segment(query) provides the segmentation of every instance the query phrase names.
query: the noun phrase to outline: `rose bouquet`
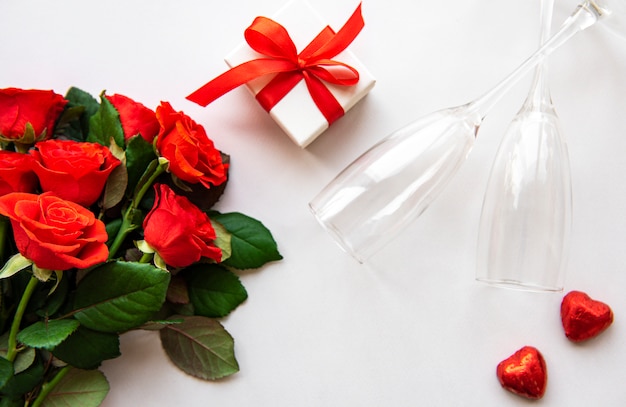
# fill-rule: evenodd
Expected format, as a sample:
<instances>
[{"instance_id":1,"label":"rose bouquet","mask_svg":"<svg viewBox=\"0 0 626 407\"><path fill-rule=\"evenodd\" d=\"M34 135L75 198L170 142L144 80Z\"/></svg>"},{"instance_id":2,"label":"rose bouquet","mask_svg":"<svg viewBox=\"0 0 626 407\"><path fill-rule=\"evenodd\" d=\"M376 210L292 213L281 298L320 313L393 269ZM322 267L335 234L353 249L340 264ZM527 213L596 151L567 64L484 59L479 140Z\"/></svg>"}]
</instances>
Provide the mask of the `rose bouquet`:
<instances>
[{"instance_id":1,"label":"rose bouquet","mask_svg":"<svg viewBox=\"0 0 626 407\"><path fill-rule=\"evenodd\" d=\"M166 353L176 366L194 376L211 381L238 372L232 338L219 321L248 297L235 271L252 269L282 258L270 232L261 222L241 213L221 213L212 209L224 191L228 178L229 156L217 149L202 127L164 101L154 111L125 96L100 94L100 101L78 88L71 88L64 97L48 90L0 89L0 260L4 266L0 271L0 406L79 405L84 407L99 405L109 390L108 382L98 368L103 361L120 356L119 335L133 329L157 330Z\"/></svg>"}]
</instances>

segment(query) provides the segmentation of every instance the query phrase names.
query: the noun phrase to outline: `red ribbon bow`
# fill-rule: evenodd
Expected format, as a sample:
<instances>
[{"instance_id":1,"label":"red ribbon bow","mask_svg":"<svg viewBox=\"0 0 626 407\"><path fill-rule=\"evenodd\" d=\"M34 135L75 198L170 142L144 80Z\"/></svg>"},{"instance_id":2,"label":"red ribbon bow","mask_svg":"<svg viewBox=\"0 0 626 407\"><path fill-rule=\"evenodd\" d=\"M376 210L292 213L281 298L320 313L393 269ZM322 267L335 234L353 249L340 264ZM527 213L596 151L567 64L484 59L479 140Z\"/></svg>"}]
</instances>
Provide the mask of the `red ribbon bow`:
<instances>
[{"instance_id":1,"label":"red ribbon bow","mask_svg":"<svg viewBox=\"0 0 626 407\"><path fill-rule=\"evenodd\" d=\"M266 57L245 62L233 68L212 80L188 96L187 99L200 105L205 106L231 90L261 76L269 74L277 74L255 97L268 113L303 77L314 102L330 124L343 115L344 110L322 81L340 85L353 86L359 81L359 72L347 64L331 59L344 50L356 37L364 26L360 3L353 14L336 34L328 25L298 54L295 46L286 29L278 23L266 17L257 17L244 33L246 41L253 49Z\"/></svg>"}]
</instances>

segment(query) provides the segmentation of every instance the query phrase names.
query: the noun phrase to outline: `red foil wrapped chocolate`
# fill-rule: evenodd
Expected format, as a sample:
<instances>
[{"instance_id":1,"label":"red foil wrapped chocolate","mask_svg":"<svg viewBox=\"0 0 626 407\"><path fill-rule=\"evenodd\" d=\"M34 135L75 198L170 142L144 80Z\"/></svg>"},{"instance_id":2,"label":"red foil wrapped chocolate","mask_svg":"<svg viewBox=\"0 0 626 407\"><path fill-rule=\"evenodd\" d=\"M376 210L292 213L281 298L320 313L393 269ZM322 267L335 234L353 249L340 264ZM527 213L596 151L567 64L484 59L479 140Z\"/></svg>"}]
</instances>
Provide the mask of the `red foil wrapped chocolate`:
<instances>
[{"instance_id":1,"label":"red foil wrapped chocolate","mask_svg":"<svg viewBox=\"0 0 626 407\"><path fill-rule=\"evenodd\" d=\"M577 342L581 342L595 337L604 331L612 324L614 317L611 308L605 303L590 298L586 293L578 291L571 291L563 298L561 306L561 318L566 337L572 341Z\"/></svg>"},{"instance_id":2,"label":"red foil wrapped chocolate","mask_svg":"<svg viewBox=\"0 0 626 407\"><path fill-rule=\"evenodd\" d=\"M547 383L547 369L545 361L542 355L536 348L529 346L524 346L509 357L498 364L497 369L497 376L503 388L517 395L530 399L538 399L542 398L545 392Z\"/></svg>"}]
</instances>

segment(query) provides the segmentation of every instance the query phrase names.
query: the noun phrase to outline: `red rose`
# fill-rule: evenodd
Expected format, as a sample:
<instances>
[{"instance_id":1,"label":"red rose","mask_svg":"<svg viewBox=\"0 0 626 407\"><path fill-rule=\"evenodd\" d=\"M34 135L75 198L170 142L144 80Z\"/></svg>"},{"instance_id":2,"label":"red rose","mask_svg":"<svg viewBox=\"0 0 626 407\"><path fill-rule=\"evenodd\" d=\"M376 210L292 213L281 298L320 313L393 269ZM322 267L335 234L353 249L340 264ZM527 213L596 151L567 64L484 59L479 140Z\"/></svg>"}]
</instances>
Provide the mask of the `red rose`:
<instances>
[{"instance_id":1,"label":"red rose","mask_svg":"<svg viewBox=\"0 0 626 407\"><path fill-rule=\"evenodd\" d=\"M212 185L216 186L226 181L228 164L222 162L221 153L215 148L213 143L208 137L203 127L198 124L182 112L175 112L170 104L163 101L156 111L157 118L161 126L156 145L160 155L169 160L169 171L182 180L193 184L200 183L208 189Z\"/></svg>"},{"instance_id":2,"label":"red rose","mask_svg":"<svg viewBox=\"0 0 626 407\"><path fill-rule=\"evenodd\" d=\"M34 170L38 177L43 191L51 191L61 198L87 206L92 205L100 196L109 175L121 162L113 156L108 148L97 143L79 142L68 140L48 140L35 144L36 149L30 151L35 160Z\"/></svg>"},{"instance_id":3,"label":"red rose","mask_svg":"<svg viewBox=\"0 0 626 407\"><path fill-rule=\"evenodd\" d=\"M147 142L152 143L154 138L159 132L160 126L154 111L146 107L142 104L131 99L123 95L116 94L106 97L119 113L121 123L124 133L124 137L126 141L139 133Z\"/></svg>"},{"instance_id":4,"label":"red rose","mask_svg":"<svg viewBox=\"0 0 626 407\"><path fill-rule=\"evenodd\" d=\"M0 137L8 141L14 141L31 144L38 140L52 137L55 123L67 103L66 99L52 91L36 90L26 90L14 88L0 89ZM31 126L34 134L27 135L27 123Z\"/></svg>"},{"instance_id":5,"label":"red rose","mask_svg":"<svg viewBox=\"0 0 626 407\"><path fill-rule=\"evenodd\" d=\"M0 196L13 192L34 192L38 184L37 177L33 170L33 159L31 155L3 150L0 150Z\"/></svg>"},{"instance_id":6,"label":"red rose","mask_svg":"<svg viewBox=\"0 0 626 407\"><path fill-rule=\"evenodd\" d=\"M21 254L40 268L52 270L66 270L72 268L87 268L105 261L108 256L108 249L105 243L108 237L103 222L95 218L92 212L77 204L64 200L48 192L40 195L25 193L11 193L0 197L0 214L10 218L17 247Z\"/></svg>"},{"instance_id":7,"label":"red rose","mask_svg":"<svg viewBox=\"0 0 626 407\"><path fill-rule=\"evenodd\" d=\"M219 262L222 256L221 249L215 246L213 242L216 238L216 234L207 215L189 201L186 197L177 195L166 185L158 183L155 187L156 196L154 204L151 210L144 219L143 225L145 241L162 257L166 264L175 267L186 267L198 261L202 256Z\"/></svg>"}]
</instances>

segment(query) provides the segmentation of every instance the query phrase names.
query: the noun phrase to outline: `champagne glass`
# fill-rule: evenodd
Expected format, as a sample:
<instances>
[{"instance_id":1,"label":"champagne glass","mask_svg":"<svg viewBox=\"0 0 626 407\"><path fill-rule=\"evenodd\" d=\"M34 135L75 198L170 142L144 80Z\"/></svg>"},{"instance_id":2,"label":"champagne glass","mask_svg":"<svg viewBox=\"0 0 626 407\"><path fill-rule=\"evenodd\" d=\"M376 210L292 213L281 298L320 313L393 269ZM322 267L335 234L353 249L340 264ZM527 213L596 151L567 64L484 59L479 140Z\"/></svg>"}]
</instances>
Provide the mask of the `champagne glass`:
<instances>
[{"instance_id":1,"label":"champagne glass","mask_svg":"<svg viewBox=\"0 0 626 407\"><path fill-rule=\"evenodd\" d=\"M626 15L626 0L583 0L552 38L547 41L532 55L509 75L491 90L467 104L438 111L421 118L394 132L368 150L345 169L320 192L308 205L320 223L335 239L340 246L361 263L388 243L406 226L423 212L458 170L471 150L482 121L492 107L533 67L577 33L600 21L606 21L611 28L618 30L624 29Z\"/></svg>"},{"instance_id":2,"label":"champagne glass","mask_svg":"<svg viewBox=\"0 0 626 407\"><path fill-rule=\"evenodd\" d=\"M483 203L479 230L476 277L480 281L501 286L540 291L562 291L571 220L571 184L569 163L566 144L561 133L560 123L553 105L546 77L546 63L542 62L537 65L530 91L520 110L509 126L501 142L492 168ZM554 0L541 0L541 44L548 38Z\"/></svg>"}]
</instances>

